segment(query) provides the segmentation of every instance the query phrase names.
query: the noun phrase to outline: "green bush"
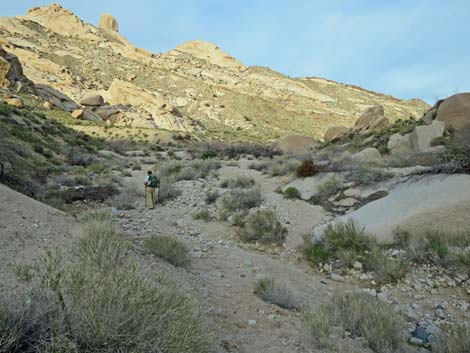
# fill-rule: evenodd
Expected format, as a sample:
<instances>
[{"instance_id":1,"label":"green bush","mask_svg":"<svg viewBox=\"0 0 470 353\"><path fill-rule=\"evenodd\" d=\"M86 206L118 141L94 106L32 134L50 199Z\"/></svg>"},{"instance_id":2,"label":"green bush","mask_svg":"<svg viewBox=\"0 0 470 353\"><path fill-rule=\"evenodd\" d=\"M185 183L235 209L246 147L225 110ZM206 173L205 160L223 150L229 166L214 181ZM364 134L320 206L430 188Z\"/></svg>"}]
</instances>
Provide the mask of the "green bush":
<instances>
[{"instance_id":1,"label":"green bush","mask_svg":"<svg viewBox=\"0 0 470 353\"><path fill-rule=\"evenodd\" d=\"M201 158L202 159L204 160L212 158L216 158L218 155L217 151L213 150L207 150L202 153Z\"/></svg>"},{"instance_id":2,"label":"green bush","mask_svg":"<svg viewBox=\"0 0 470 353\"><path fill-rule=\"evenodd\" d=\"M288 188L284 190L283 194L285 198L290 199L299 199L301 198L301 194L299 190L297 188L293 187L288 187Z\"/></svg>"},{"instance_id":3,"label":"green bush","mask_svg":"<svg viewBox=\"0 0 470 353\"><path fill-rule=\"evenodd\" d=\"M372 237L362 229L352 220L348 220L346 223L340 222L328 225L324 233L324 237L321 241L311 244L307 244L304 253L305 257L314 265L330 260L338 260L340 255L347 251L349 258L348 263L364 259L366 252L370 251L375 243Z\"/></svg>"},{"instance_id":4,"label":"green bush","mask_svg":"<svg viewBox=\"0 0 470 353\"><path fill-rule=\"evenodd\" d=\"M144 246L145 251L148 253L161 258L175 266L188 266L190 263L190 257L188 248L182 243L176 239L172 237L164 236L154 236L149 238L145 239Z\"/></svg>"},{"instance_id":5,"label":"green bush","mask_svg":"<svg viewBox=\"0 0 470 353\"><path fill-rule=\"evenodd\" d=\"M274 211L270 210L256 210L250 213L246 219L244 227L239 234L242 241L249 242L258 241L262 243L271 243L282 244L285 239L287 231L278 220Z\"/></svg>"},{"instance_id":6,"label":"green bush","mask_svg":"<svg viewBox=\"0 0 470 353\"><path fill-rule=\"evenodd\" d=\"M304 321L308 331L316 340L319 344L328 346L331 342L329 337L333 332L333 328L338 327L348 332L354 337L363 337L366 341L371 349L378 353L393 353L399 351L403 338L401 333L404 322L402 318L392 307L381 301L366 294L360 293L349 293L345 294L337 294L332 297L324 304L306 311L304 315Z\"/></svg>"},{"instance_id":7,"label":"green bush","mask_svg":"<svg viewBox=\"0 0 470 353\"><path fill-rule=\"evenodd\" d=\"M284 283L279 283L270 277L264 277L257 280L255 284L255 288L254 293L264 301L274 304L286 309L292 309L298 307L298 302L294 297L292 293Z\"/></svg>"}]
</instances>

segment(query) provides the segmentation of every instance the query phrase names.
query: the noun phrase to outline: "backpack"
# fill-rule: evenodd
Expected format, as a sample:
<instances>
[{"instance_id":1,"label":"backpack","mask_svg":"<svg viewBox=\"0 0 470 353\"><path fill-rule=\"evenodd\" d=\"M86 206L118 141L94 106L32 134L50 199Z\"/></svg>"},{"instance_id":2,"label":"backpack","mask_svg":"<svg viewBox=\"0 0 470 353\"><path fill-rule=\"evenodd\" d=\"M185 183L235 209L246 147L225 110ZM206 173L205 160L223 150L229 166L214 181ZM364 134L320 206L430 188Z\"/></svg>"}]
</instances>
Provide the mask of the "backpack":
<instances>
[{"instance_id":1,"label":"backpack","mask_svg":"<svg viewBox=\"0 0 470 353\"><path fill-rule=\"evenodd\" d=\"M158 187L159 185L159 179L155 176L153 175L149 177L149 180L147 186L154 188Z\"/></svg>"}]
</instances>

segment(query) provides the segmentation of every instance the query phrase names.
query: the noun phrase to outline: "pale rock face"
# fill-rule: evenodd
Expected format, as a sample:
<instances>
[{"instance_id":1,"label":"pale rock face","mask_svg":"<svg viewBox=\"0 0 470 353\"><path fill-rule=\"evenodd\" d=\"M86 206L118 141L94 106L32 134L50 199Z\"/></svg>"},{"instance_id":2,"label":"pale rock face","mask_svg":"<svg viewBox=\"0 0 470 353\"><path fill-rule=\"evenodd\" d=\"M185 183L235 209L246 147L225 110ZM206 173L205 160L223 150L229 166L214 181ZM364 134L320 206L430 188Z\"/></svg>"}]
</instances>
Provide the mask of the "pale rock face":
<instances>
[{"instance_id":1,"label":"pale rock face","mask_svg":"<svg viewBox=\"0 0 470 353\"><path fill-rule=\"evenodd\" d=\"M426 152L431 148L431 144L433 140L439 137L442 137L444 132L445 126L444 122L435 119L431 125L417 126L410 136L410 140L413 147L416 152Z\"/></svg>"},{"instance_id":2,"label":"pale rock face","mask_svg":"<svg viewBox=\"0 0 470 353\"><path fill-rule=\"evenodd\" d=\"M273 146L280 150L284 153L304 153L312 150L319 146L319 142L316 140L308 136L296 135L290 135L282 138Z\"/></svg>"},{"instance_id":3,"label":"pale rock face","mask_svg":"<svg viewBox=\"0 0 470 353\"><path fill-rule=\"evenodd\" d=\"M374 105L366 110L358 119L355 124L354 127L355 130L366 130L378 119L384 116L385 112L383 106L379 105Z\"/></svg>"},{"instance_id":4,"label":"pale rock face","mask_svg":"<svg viewBox=\"0 0 470 353\"><path fill-rule=\"evenodd\" d=\"M80 104L84 106L100 106L104 104L103 96L94 94L89 94L87 95L86 95L81 99Z\"/></svg>"},{"instance_id":5,"label":"pale rock face","mask_svg":"<svg viewBox=\"0 0 470 353\"><path fill-rule=\"evenodd\" d=\"M450 97L443 101L439 106L437 112L436 119L445 122L445 129L460 130L466 126L470 125L470 93L462 93Z\"/></svg>"},{"instance_id":6,"label":"pale rock face","mask_svg":"<svg viewBox=\"0 0 470 353\"><path fill-rule=\"evenodd\" d=\"M10 83L7 78L10 66L9 64L4 58L0 57L0 87L4 87L5 88L9 87Z\"/></svg>"},{"instance_id":7,"label":"pale rock face","mask_svg":"<svg viewBox=\"0 0 470 353\"><path fill-rule=\"evenodd\" d=\"M391 153L395 155L401 155L408 154L412 152L413 152L413 147L410 138L410 134L405 135L395 134L390 137L387 147L391 152Z\"/></svg>"},{"instance_id":8,"label":"pale rock face","mask_svg":"<svg viewBox=\"0 0 470 353\"><path fill-rule=\"evenodd\" d=\"M324 136L324 140L327 141L333 141L337 140L345 135L349 132L349 129L345 127L341 126L332 126L334 127L330 127L325 133Z\"/></svg>"},{"instance_id":9,"label":"pale rock face","mask_svg":"<svg viewBox=\"0 0 470 353\"><path fill-rule=\"evenodd\" d=\"M110 14L102 14L100 18L98 27L106 31L118 32L119 30L119 26L117 20Z\"/></svg>"},{"instance_id":10,"label":"pale rock face","mask_svg":"<svg viewBox=\"0 0 470 353\"><path fill-rule=\"evenodd\" d=\"M23 103L22 99L18 98L8 98L4 100L7 104L17 108L22 108L24 107L24 103Z\"/></svg>"},{"instance_id":11,"label":"pale rock face","mask_svg":"<svg viewBox=\"0 0 470 353\"><path fill-rule=\"evenodd\" d=\"M419 234L429 230L440 230L445 234L459 234L461 230L470 228L470 193L464 191L470 189L470 175L460 175L442 176L438 175L417 178L394 185L387 196L378 200L371 202L357 210L340 217L332 222L344 222L351 219L368 232L372 233L380 243L390 243L394 241L393 233L397 227L404 230L408 230L414 234ZM313 228L312 237L316 239L321 239L328 224Z\"/></svg>"},{"instance_id":12,"label":"pale rock face","mask_svg":"<svg viewBox=\"0 0 470 353\"><path fill-rule=\"evenodd\" d=\"M359 162L371 163L372 162L379 162L382 158L381 153L375 148L367 148L365 149L352 155L351 158L356 161Z\"/></svg>"}]
</instances>

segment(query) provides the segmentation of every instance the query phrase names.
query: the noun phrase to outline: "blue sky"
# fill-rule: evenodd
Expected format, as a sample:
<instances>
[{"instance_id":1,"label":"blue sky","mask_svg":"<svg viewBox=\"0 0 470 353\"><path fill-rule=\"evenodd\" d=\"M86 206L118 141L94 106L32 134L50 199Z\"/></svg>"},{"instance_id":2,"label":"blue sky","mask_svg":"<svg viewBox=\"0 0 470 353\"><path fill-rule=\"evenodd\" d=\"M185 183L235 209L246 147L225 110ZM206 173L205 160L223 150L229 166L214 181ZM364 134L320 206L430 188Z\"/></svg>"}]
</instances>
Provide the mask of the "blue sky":
<instances>
[{"instance_id":1,"label":"blue sky","mask_svg":"<svg viewBox=\"0 0 470 353\"><path fill-rule=\"evenodd\" d=\"M457 92L470 91L470 1L466 0L238 0L131 0L63 0L58 2L88 22L96 24L101 13L112 13L120 24L120 32L136 45L156 52L167 51L188 40L200 39L215 43L225 51L248 65L267 66L290 76L317 76L351 84L403 98L421 98L429 103ZM2 4L0 15L12 16L24 14L31 7L44 5L51 2L32 0L14 0Z\"/></svg>"}]
</instances>

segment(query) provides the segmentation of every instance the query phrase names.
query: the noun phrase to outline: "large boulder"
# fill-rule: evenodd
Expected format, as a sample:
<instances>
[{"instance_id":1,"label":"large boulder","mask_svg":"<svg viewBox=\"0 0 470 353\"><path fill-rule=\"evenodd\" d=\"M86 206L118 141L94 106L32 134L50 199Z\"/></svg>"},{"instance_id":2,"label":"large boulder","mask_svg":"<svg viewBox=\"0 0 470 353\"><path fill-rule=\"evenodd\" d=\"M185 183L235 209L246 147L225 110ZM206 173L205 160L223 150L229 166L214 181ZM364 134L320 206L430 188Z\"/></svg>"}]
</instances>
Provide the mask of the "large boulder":
<instances>
[{"instance_id":1,"label":"large boulder","mask_svg":"<svg viewBox=\"0 0 470 353\"><path fill-rule=\"evenodd\" d=\"M374 122L380 118L384 117L385 112L383 106L377 104L367 109L358 119L355 123L354 128L355 131L367 130Z\"/></svg>"},{"instance_id":2,"label":"large boulder","mask_svg":"<svg viewBox=\"0 0 470 353\"><path fill-rule=\"evenodd\" d=\"M289 153L296 154L305 153L317 148L320 144L319 142L311 137L307 136L299 135L288 135L290 136L285 136L280 139L276 142L274 147L280 150L284 153Z\"/></svg>"},{"instance_id":3,"label":"large boulder","mask_svg":"<svg viewBox=\"0 0 470 353\"><path fill-rule=\"evenodd\" d=\"M445 122L445 128L449 130L459 130L470 124L470 93L461 93L450 97L441 102L437 110L436 115L436 119Z\"/></svg>"},{"instance_id":4,"label":"large boulder","mask_svg":"<svg viewBox=\"0 0 470 353\"><path fill-rule=\"evenodd\" d=\"M84 106L89 106L96 107L100 106L104 104L104 100L102 96L97 94L87 94L81 99L80 104Z\"/></svg>"},{"instance_id":5,"label":"large boulder","mask_svg":"<svg viewBox=\"0 0 470 353\"><path fill-rule=\"evenodd\" d=\"M106 31L118 32L119 30L119 26L117 20L110 14L102 14L99 21L98 27Z\"/></svg>"},{"instance_id":6,"label":"large boulder","mask_svg":"<svg viewBox=\"0 0 470 353\"><path fill-rule=\"evenodd\" d=\"M442 137L445 129L444 126L444 122L436 120L430 125L417 126L414 130L410 135L410 140L414 150L417 152L427 152L431 147L433 140L439 137Z\"/></svg>"},{"instance_id":7,"label":"large boulder","mask_svg":"<svg viewBox=\"0 0 470 353\"><path fill-rule=\"evenodd\" d=\"M366 163L373 163L380 162L382 159L381 153L375 148L367 148L365 149L352 155L351 154L351 159L357 162Z\"/></svg>"},{"instance_id":8,"label":"large boulder","mask_svg":"<svg viewBox=\"0 0 470 353\"><path fill-rule=\"evenodd\" d=\"M439 137L442 137L444 132L444 122L436 120L430 125L417 126L411 133L405 135L395 134L390 137L388 144L388 148L392 154L398 155L409 154L415 152L420 153L427 152L431 149L433 140Z\"/></svg>"},{"instance_id":9,"label":"large boulder","mask_svg":"<svg viewBox=\"0 0 470 353\"><path fill-rule=\"evenodd\" d=\"M402 183L396 183L389 191L388 196L369 203L361 208L346 215L339 217L332 222L314 228L311 235L317 240L321 239L328 224L339 222L345 222L351 219L371 233L382 243L390 243L394 241L393 233L398 227L416 234L429 230L440 230L447 234L459 233L464 229L470 229L470 193L464 191L470 190L470 175L459 175L441 176L433 176L421 177Z\"/></svg>"},{"instance_id":10,"label":"large boulder","mask_svg":"<svg viewBox=\"0 0 470 353\"><path fill-rule=\"evenodd\" d=\"M10 66L8 62L2 57L0 57L0 87L7 87L11 84L10 83L7 78Z\"/></svg>"},{"instance_id":11,"label":"large boulder","mask_svg":"<svg viewBox=\"0 0 470 353\"><path fill-rule=\"evenodd\" d=\"M345 136L349 131L349 129L345 127L341 126L333 126L329 128L328 128L324 135L324 140L327 142L332 142L337 140Z\"/></svg>"},{"instance_id":12,"label":"large boulder","mask_svg":"<svg viewBox=\"0 0 470 353\"><path fill-rule=\"evenodd\" d=\"M377 118L367 129L366 132L370 133L374 132L378 132L382 131L386 129L390 126L390 122L389 119L384 116Z\"/></svg>"}]
</instances>

